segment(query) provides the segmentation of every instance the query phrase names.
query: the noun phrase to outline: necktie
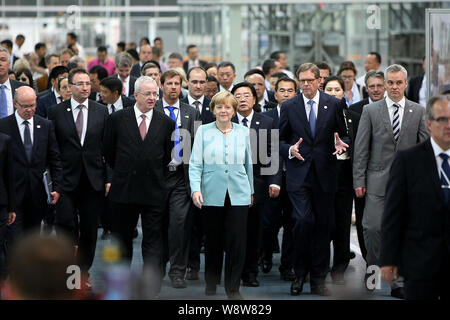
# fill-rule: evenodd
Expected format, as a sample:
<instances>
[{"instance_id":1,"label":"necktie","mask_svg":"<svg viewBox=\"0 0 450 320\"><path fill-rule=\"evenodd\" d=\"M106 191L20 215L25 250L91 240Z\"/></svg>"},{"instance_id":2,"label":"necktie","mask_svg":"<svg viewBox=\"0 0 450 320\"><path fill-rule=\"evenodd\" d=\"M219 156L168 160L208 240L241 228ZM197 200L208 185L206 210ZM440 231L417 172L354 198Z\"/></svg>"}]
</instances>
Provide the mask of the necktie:
<instances>
[{"instance_id":1,"label":"necktie","mask_svg":"<svg viewBox=\"0 0 450 320\"><path fill-rule=\"evenodd\" d=\"M448 163L448 160L449 156L444 153L439 154L439 155L443 161L442 165L441 166L441 179L442 187L444 195L445 203L449 204L448 203L450 198L450 183L449 185L450 179L450 167Z\"/></svg>"},{"instance_id":2,"label":"necktie","mask_svg":"<svg viewBox=\"0 0 450 320\"><path fill-rule=\"evenodd\" d=\"M393 104L394 108L393 121L392 125L393 127L393 132L395 141L397 142L399 137L400 128L399 113L399 108L400 106L396 104Z\"/></svg>"},{"instance_id":3,"label":"necktie","mask_svg":"<svg viewBox=\"0 0 450 320\"><path fill-rule=\"evenodd\" d=\"M114 113L116 110L114 105L112 103L111 108L111 113Z\"/></svg>"},{"instance_id":4,"label":"necktie","mask_svg":"<svg viewBox=\"0 0 450 320\"><path fill-rule=\"evenodd\" d=\"M122 94L126 95L125 81L122 80Z\"/></svg>"},{"instance_id":5,"label":"necktie","mask_svg":"<svg viewBox=\"0 0 450 320\"><path fill-rule=\"evenodd\" d=\"M84 106L82 105L77 106L77 107L79 110L76 120L76 128L80 141L81 141L83 129L83 126L84 118L82 110Z\"/></svg>"},{"instance_id":6,"label":"necktie","mask_svg":"<svg viewBox=\"0 0 450 320\"><path fill-rule=\"evenodd\" d=\"M243 126L248 127L247 122L248 124L248 119L247 118L243 118L242 121Z\"/></svg>"},{"instance_id":7,"label":"necktie","mask_svg":"<svg viewBox=\"0 0 450 320\"><path fill-rule=\"evenodd\" d=\"M169 113L170 118L175 121L175 125L174 154L174 159L178 162L180 162L181 161L182 153L180 142L180 136L177 122L177 118L174 112L175 107L169 106L168 107Z\"/></svg>"},{"instance_id":8,"label":"necktie","mask_svg":"<svg viewBox=\"0 0 450 320\"><path fill-rule=\"evenodd\" d=\"M32 150L32 144L30 131L29 124L29 123L26 119L23 123L25 127L24 134L24 147L27 158L29 162L31 162Z\"/></svg>"},{"instance_id":9,"label":"necktie","mask_svg":"<svg viewBox=\"0 0 450 320\"><path fill-rule=\"evenodd\" d=\"M195 106L196 110L198 110L199 112L200 108L200 102L198 101L194 101L193 103Z\"/></svg>"},{"instance_id":10,"label":"necktie","mask_svg":"<svg viewBox=\"0 0 450 320\"><path fill-rule=\"evenodd\" d=\"M6 87L3 83L0 87L1 87L0 107L0 119L5 117L8 115L7 104L6 92L5 89Z\"/></svg>"},{"instance_id":11,"label":"necktie","mask_svg":"<svg viewBox=\"0 0 450 320\"><path fill-rule=\"evenodd\" d=\"M308 103L310 106L309 121L312 134L314 137L315 133L316 117L313 106L314 105L314 101L313 100L309 100Z\"/></svg>"},{"instance_id":12,"label":"necktie","mask_svg":"<svg viewBox=\"0 0 450 320\"><path fill-rule=\"evenodd\" d=\"M142 140L144 141L147 133L146 122L146 115L144 114L141 115L142 120L139 126L139 129Z\"/></svg>"}]
</instances>

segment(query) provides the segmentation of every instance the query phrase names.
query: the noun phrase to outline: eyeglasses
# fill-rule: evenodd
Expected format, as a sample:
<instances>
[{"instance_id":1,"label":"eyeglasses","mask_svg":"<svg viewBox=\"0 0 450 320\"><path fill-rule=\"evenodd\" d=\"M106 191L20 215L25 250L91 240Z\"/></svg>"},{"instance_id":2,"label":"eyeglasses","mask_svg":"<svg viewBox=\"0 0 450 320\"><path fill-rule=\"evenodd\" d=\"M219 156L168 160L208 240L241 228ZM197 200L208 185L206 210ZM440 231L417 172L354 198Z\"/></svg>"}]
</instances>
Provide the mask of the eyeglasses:
<instances>
[{"instance_id":1,"label":"eyeglasses","mask_svg":"<svg viewBox=\"0 0 450 320\"><path fill-rule=\"evenodd\" d=\"M159 94L156 92L148 92L144 93L138 92L137 93L142 95L146 98L151 97L155 97L155 98L159 97Z\"/></svg>"},{"instance_id":2,"label":"eyeglasses","mask_svg":"<svg viewBox=\"0 0 450 320\"><path fill-rule=\"evenodd\" d=\"M247 99L251 97L252 97L252 95L248 93L246 93L242 95L241 94L237 94L236 93L235 98L239 100L239 99L243 98Z\"/></svg>"},{"instance_id":3,"label":"eyeglasses","mask_svg":"<svg viewBox=\"0 0 450 320\"><path fill-rule=\"evenodd\" d=\"M80 87L87 86L91 86L92 83L90 82L76 82L78 83L73 83L74 86Z\"/></svg>"},{"instance_id":4,"label":"eyeglasses","mask_svg":"<svg viewBox=\"0 0 450 320\"><path fill-rule=\"evenodd\" d=\"M450 118L446 117L440 117L436 118L431 118L431 120L435 121L440 124L443 125L445 125L449 123Z\"/></svg>"},{"instance_id":5,"label":"eyeglasses","mask_svg":"<svg viewBox=\"0 0 450 320\"><path fill-rule=\"evenodd\" d=\"M35 103L31 105L24 105L20 104L17 100L16 103L16 104L20 106L21 108L26 109L30 108L34 108L36 107L36 103Z\"/></svg>"},{"instance_id":6,"label":"eyeglasses","mask_svg":"<svg viewBox=\"0 0 450 320\"><path fill-rule=\"evenodd\" d=\"M299 79L300 84L304 84L306 83L311 84L316 80L318 79Z\"/></svg>"}]
</instances>

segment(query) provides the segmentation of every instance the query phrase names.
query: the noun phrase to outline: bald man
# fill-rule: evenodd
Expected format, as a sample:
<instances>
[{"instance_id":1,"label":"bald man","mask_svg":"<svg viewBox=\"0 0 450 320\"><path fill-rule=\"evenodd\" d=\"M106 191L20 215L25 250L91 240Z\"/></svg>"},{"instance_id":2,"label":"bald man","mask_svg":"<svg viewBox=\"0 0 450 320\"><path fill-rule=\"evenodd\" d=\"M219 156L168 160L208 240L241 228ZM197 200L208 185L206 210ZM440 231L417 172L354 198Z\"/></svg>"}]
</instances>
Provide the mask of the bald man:
<instances>
[{"instance_id":1,"label":"bald man","mask_svg":"<svg viewBox=\"0 0 450 320\"><path fill-rule=\"evenodd\" d=\"M7 240L10 244L13 239L22 232L40 226L48 204L48 200L43 181L43 173L48 167L53 183L51 193L51 204L55 204L59 200L60 185L62 174L62 169L59 151L52 122L35 114L36 106L36 94L32 87L22 86L17 89L13 98L15 112L9 116L0 120L0 132L7 134L12 138L12 144L14 167L14 186L16 202L16 220L8 229Z\"/></svg>"}]
</instances>

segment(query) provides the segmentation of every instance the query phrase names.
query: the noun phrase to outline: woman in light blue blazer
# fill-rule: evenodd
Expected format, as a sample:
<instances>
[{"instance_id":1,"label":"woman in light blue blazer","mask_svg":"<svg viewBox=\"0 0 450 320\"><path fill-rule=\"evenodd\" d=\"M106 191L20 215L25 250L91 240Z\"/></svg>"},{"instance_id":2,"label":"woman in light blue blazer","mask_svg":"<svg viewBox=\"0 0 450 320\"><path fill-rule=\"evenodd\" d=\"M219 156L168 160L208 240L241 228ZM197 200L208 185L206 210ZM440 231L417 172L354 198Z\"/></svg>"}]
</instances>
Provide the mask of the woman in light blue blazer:
<instances>
[{"instance_id":1,"label":"woman in light blue blazer","mask_svg":"<svg viewBox=\"0 0 450 320\"><path fill-rule=\"evenodd\" d=\"M212 295L216 294L216 286L220 279L224 251L226 252L225 265L225 290L229 299L243 299L239 293L240 279L245 260L247 220L248 210L253 201L253 177L251 152L248 128L230 121L237 111L237 101L231 93L225 91L216 94L211 101L210 107L216 118L215 122L200 126L196 133L189 165L189 176L193 202L203 213L205 232L205 267L206 295Z\"/></svg>"}]
</instances>

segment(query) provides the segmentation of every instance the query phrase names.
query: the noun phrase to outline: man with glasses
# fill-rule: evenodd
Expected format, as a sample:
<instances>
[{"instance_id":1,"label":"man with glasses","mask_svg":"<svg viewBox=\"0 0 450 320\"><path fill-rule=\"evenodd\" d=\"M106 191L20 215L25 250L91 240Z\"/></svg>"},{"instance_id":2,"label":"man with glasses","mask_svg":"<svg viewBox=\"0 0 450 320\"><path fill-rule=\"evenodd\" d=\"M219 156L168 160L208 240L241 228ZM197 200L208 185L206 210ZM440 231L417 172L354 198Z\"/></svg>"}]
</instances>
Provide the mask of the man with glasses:
<instances>
[{"instance_id":1,"label":"man with glasses","mask_svg":"<svg viewBox=\"0 0 450 320\"><path fill-rule=\"evenodd\" d=\"M380 237L381 219L383 211L385 198L385 192L391 166L396 152L413 146L427 139L429 134L425 124L423 107L405 98L404 94L407 86L407 72L404 67L395 64L388 67L385 72L385 85L387 93L386 98L365 106L363 109L354 145L353 170L353 186L357 197L365 197L365 207L362 220L364 239L367 251L366 260L367 266L380 265ZM399 277L393 282L391 296L403 299L403 278Z\"/></svg>"},{"instance_id":2,"label":"man with glasses","mask_svg":"<svg viewBox=\"0 0 450 320\"><path fill-rule=\"evenodd\" d=\"M284 102L280 113L280 152L286 161L286 188L293 207L292 218L294 222L293 233L293 266L296 277L290 288L291 295L301 295L306 276L310 272L311 293L323 296L331 295L325 284L325 279L329 269L331 232L334 213L334 196L336 189L336 175L337 167L335 155L346 151L349 141L345 124L343 110L345 106L341 101L329 95L319 91L320 77L319 67L311 63L305 63L300 66L296 73L303 93Z\"/></svg>"},{"instance_id":3,"label":"man with glasses","mask_svg":"<svg viewBox=\"0 0 450 320\"><path fill-rule=\"evenodd\" d=\"M36 107L36 93L31 87L23 86L16 90L14 98L15 113L0 120L0 131L12 137L12 147L14 163L14 186L16 202L16 222L8 227L7 238L7 247L11 246L14 239L24 231L28 231L34 228L40 228L41 222L45 215L48 204L57 204L61 190L62 169L59 151L52 122L35 115ZM53 183L51 193L51 202L49 203L43 181L43 174L47 168L49 170Z\"/></svg>"},{"instance_id":4,"label":"man with glasses","mask_svg":"<svg viewBox=\"0 0 450 320\"><path fill-rule=\"evenodd\" d=\"M447 96L434 96L428 102L426 108L426 123L431 134L431 138L418 145L403 151L398 152L392 165L386 191L386 198L381 227L381 252L380 261L382 277L391 284L399 274L399 267L405 278L405 298L412 300L423 300L434 299L449 300L450 274L450 219L449 215L450 207L450 102Z\"/></svg>"},{"instance_id":5,"label":"man with glasses","mask_svg":"<svg viewBox=\"0 0 450 320\"><path fill-rule=\"evenodd\" d=\"M353 161L354 155L354 148L356 136L363 108L367 105L383 99L385 94L384 77L384 72L372 70L367 72L365 80L366 87L369 97L366 98L350 106L347 110L347 124L349 136L351 141L350 148L350 157ZM359 246L362 256L365 260L367 252L364 241L362 225L362 221L365 202L364 197L359 198L354 194L355 207L356 225Z\"/></svg>"},{"instance_id":6,"label":"man with glasses","mask_svg":"<svg viewBox=\"0 0 450 320\"><path fill-rule=\"evenodd\" d=\"M108 120L104 143L104 151L106 160L114 171L109 198L112 202L114 215L113 224L113 231L124 244L124 257L131 266L133 250L133 232L141 214L143 236L142 247L142 253L145 269L150 270L156 286L151 289L152 298L159 292L161 277L160 262L162 258L162 234L164 211L168 195L166 181L173 143L171 139L172 133L175 128L175 123L163 114L153 110L158 98L158 87L154 79L143 75L135 81L135 95L136 102L134 106L112 113Z\"/></svg>"},{"instance_id":7,"label":"man with glasses","mask_svg":"<svg viewBox=\"0 0 450 320\"><path fill-rule=\"evenodd\" d=\"M106 167L103 157L102 148L104 132L108 115L108 111L106 107L94 101L88 99L91 91L91 84L88 71L76 68L69 72L68 82L72 95L71 99L63 102L50 108L48 112L48 118L53 121L57 140L60 149L63 169L63 178L61 186L61 198L56 207L55 225L65 231L73 234L76 230L76 221L79 215L79 246L78 255L80 266L83 272L87 272L92 265L95 253L99 215L101 208L102 194L107 193L109 186L105 185L106 177Z\"/></svg>"}]
</instances>

